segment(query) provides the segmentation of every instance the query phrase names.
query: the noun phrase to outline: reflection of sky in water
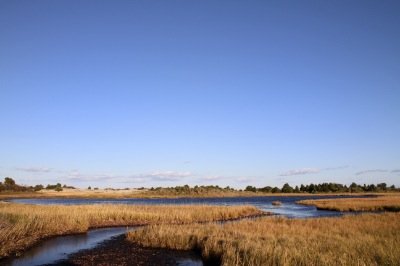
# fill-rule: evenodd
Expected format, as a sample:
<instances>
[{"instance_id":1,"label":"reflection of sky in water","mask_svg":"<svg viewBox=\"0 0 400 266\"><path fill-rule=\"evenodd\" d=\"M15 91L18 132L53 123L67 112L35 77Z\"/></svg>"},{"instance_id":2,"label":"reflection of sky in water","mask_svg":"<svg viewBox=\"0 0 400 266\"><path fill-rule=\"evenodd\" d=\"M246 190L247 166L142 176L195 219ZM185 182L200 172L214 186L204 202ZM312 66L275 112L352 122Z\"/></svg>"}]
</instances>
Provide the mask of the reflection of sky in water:
<instances>
[{"instance_id":1,"label":"reflection of sky in water","mask_svg":"<svg viewBox=\"0 0 400 266\"><path fill-rule=\"evenodd\" d=\"M93 248L100 243L115 236L123 234L128 230L132 230L132 228L122 227L116 227L114 228L107 228L91 230L85 234L55 237L44 241L37 246L24 252L22 256L9 261L4 262L2 265L19 266L31 266L47 264L57 264L59 260L67 259L69 255L85 249L89 249ZM178 258L177 265L184 266L202 266L203 264L200 257L192 255L184 255L184 253L182 258Z\"/></svg>"},{"instance_id":2,"label":"reflection of sky in water","mask_svg":"<svg viewBox=\"0 0 400 266\"><path fill-rule=\"evenodd\" d=\"M187 258L185 259L177 260L177 266L203 266L203 262L199 259L195 259Z\"/></svg>"},{"instance_id":3,"label":"reflection of sky in water","mask_svg":"<svg viewBox=\"0 0 400 266\"><path fill-rule=\"evenodd\" d=\"M354 196L322 196L309 195L305 196L279 196L257 197L241 197L219 198L186 198L164 199L83 199L16 199L10 201L24 203L44 205L63 204L61 205L102 204L143 204L147 205L170 204L201 204L222 205L226 206L235 205L253 205L265 211L272 212L276 214L292 218L302 218L328 216L338 216L343 213L332 211L326 211L318 210L312 206L305 206L296 204L296 201L307 199L322 199L331 198L356 197ZM278 201L282 202L282 206L273 206L272 201Z\"/></svg>"},{"instance_id":4,"label":"reflection of sky in water","mask_svg":"<svg viewBox=\"0 0 400 266\"><path fill-rule=\"evenodd\" d=\"M336 216L343 215L339 212L318 210L312 206L305 206L296 204L296 201L305 199L344 198L340 196L315 196L312 195L299 197L297 196L246 197L218 198L189 198L167 199L15 199L10 201L21 203L48 205L60 204L64 205L85 204L146 204L150 205L169 204L205 204L229 206L236 205L253 205L262 210L291 218L308 218L313 217ZM60 260L65 259L70 255L84 249L89 249L94 247L98 244L114 236L122 234L126 232L127 228L122 227L116 228L108 228L92 230L85 234L56 237L45 241L41 244L27 251L20 257L15 259L10 263L5 263L5 265L19 266L32 265L39 265L53 263ZM203 264L200 258L183 257L178 259L177 263L181 266L199 266ZM279 201L283 204L279 206L272 206L272 201Z\"/></svg>"},{"instance_id":5,"label":"reflection of sky in water","mask_svg":"<svg viewBox=\"0 0 400 266\"><path fill-rule=\"evenodd\" d=\"M15 259L7 265L18 266L29 266L47 264L63 259L66 259L68 255L84 249L89 249L94 247L101 242L111 238L111 237L125 233L127 229L126 227L118 227L114 228L108 228L92 230L85 234L57 237L47 240L23 253L21 257Z\"/></svg>"}]
</instances>

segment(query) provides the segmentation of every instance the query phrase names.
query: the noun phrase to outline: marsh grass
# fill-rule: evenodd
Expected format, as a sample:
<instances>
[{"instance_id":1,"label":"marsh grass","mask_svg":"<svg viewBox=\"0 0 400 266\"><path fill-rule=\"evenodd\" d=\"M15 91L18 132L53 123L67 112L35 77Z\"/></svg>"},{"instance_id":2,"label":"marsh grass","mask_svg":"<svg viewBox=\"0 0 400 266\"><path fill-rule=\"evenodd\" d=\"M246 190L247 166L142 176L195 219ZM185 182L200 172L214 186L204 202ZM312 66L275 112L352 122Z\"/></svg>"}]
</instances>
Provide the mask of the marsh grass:
<instances>
[{"instance_id":1,"label":"marsh grass","mask_svg":"<svg viewBox=\"0 0 400 266\"><path fill-rule=\"evenodd\" d=\"M113 198L117 199L124 198L180 198L184 197L199 198L220 197L218 198L229 197L272 197L281 196L290 197L301 196L305 197L310 196L310 193L267 193L261 192L220 190L222 191L201 191L197 193L177 193L168 190L157 191L132 189L126 190L108 190L102 189L94 190L72 189L63 189L63 191L43 190L35 192L0 192L0 199L31 198L82 198L86 199L90 198L97 199L107 198L109 199ZM330 196L334 195L339 196L355 195L350 193L317 193L316 195L324 196L325 195ZM368 195L382 195L383 193L358 193L357 196ZM386 194L400 195L400 193L384 193Z\"/></svg>"},{"instance_id":2,"label":"marsh grass","mask_svg":"<svg viewBox=\"0 0 400 266\"><path fill-rule=\"evenodd\" d=\"M296 202L300 204L316 206L318 209L340 211L400 211L400 195L389 195L387 196L381 196L373 198L344 198L330 199L308 200L303 200Z\"/></svg>"},{"instance_id":3,"label":"marsh grass","mask_svg":"<svg viewBox=\"0 0 400 266\"><path fill-rule=\"evenodd\" d=\"M293 219L270 217L253 220L246 220L234 223L218 224L172 225L158 225L146 227L133 232L128 232L127 238L144 246L169 248L183 250L200 249L205 259L220 259L223 265L400 265L400 213L386 213L384 214L370 214L333 218Z\"/></svg>"},{"instance_id":4,"label":"marsh grass","mask_svg":"<svg viewBox=\"0 0 400 266\"><path fill-rule=\"evenodd\" d=\"M44 238L51 236L85 232L90 228L113 226L144 225L151 224L181 224L197 222L202 222L233 219L241 217L246 217L260 214L263 212L252 206L233 206L229 207L221 206L215 206L193 205L189 206L177 205L138 206L130 205L90 205L68 206L45 206L5 203L0 203L0 258L14 254L31 246Z\"/></svg>"}]
</instances>

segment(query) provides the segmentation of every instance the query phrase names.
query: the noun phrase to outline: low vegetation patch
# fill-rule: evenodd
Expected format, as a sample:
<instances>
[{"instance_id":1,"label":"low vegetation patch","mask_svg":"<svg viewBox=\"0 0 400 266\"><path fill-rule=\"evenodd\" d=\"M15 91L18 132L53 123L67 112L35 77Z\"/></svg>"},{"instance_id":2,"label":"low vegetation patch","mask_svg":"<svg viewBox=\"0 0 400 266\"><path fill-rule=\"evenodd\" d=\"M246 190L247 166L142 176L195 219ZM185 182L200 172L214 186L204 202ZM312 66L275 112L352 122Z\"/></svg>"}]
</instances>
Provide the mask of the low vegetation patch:
<instances>
[{"instance_id":1,"label":"low vegetation patch","mask_svg":"<svg viewBox=\"0 0 400 266\"><path fill-rule=\"evenodd\" d=\"M168 248L181 250L200 249L204 258L214 260L219 259L223 265L399 265L400 257L400 213L386 213L384 214L367 214L334 218L294 219L272 217L262 218L255 220L246 220L234 223L218 224L174 225L158 225L146 227L128 233L127 238L144 246Z\"/></svg>"},{"instance_id":2,"label":"low vegetation patch","mask_svg":"<svg viewBox=\"0 0 400 266\"><path fill-rule=\"evenodd\" d=\"M19 251L23 250L44 238L51 236L85 232L90 228L112 226L119 226L157 224L179 224L214 221L221 220L228 220L242 217L246 217L263 214L263 212L252 206L215 206L193 205L189 206L169 205L145 206L121 205L91 205L69 206L45 206L5 203L0 202L0 258L14 254Z\"/></svg>"},{"instance_id":3,"label":"low vegetation patch","mask_svg":"<svg viewBox=\"0 0 400 266\"><path fill-rule=\"evenodd\" d=\"M400 196L396 195L392 195L390 196L383 196L372 198L344 198L330 199L308 200L303 200L296 202L300 204L316 206L318 209L340 211L400 211Z\"/></svg>"},{"instance_id":4,"label":"low vegetation patch","mask_svg":"<svg viewBox=\"0 0 400 266\"><path fill-rule=\"evenodd\" d=\"M282 204L282 202L280 201L273 201L272 204L274 206L281 206Z\"/></svg>"},{"instance_id":5,"label":"low vegetation patch","mask_svg":"<svg viewBox=\"0 0 400 266\"><path fill-rule=\"evenodd\" d=\"M305 196L311 194L330 194L366 193L383 194L400 192L400 189L393 185L389 186L385 183L362 185L353 183L349 186L335 183L327 183L303 185L293 187L286 183L281 188L268 186L257 188L253 186L248 186L244 189L236 189L228 186L223 188L217 185L197 186L192 187L188 185L171 187L131 188L125 188L121 189L109 188L102 189L89 187L81 189L59 183L55 184L29 186L19 185L10 177L5 177L4 182L0 182L0 199L17 198L25 197L34 198L46 198L50 197L65 198L73 197L76 198L170 198L193 197L242 197L265 196L276 196L280 195L291 196Z\"/></svg>"}]
</instances>

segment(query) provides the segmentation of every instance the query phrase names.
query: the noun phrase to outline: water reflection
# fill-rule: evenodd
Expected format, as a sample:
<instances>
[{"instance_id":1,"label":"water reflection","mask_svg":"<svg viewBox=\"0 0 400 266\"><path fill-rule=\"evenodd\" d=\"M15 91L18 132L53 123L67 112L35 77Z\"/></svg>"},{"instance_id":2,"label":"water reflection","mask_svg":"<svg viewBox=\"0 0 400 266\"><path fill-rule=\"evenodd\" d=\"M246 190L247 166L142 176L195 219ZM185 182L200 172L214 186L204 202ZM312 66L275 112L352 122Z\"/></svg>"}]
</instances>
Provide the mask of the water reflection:
<instances>
[{"instance_id":1,"label":"water reflection","mask_svg":"<svg viewBox=\"0 0 400 266\"><path fill-rule=\"evenodd\" d=\"M54 263L60 260L65 259L71 254L84 249L89 249L110 238L125 233L128 228L124 227L118 227L114 228L107 228L90 230L90 231L84 234L57 237L47 240L46 240L37 246L24 252L22 256L5 263L5 265L16 266L30 266Z\"/></svg>"},{"instance_id":2,"label":"water reflection","mask_svg":"<svg viewBox=\"0 0 400 266\"><path fill-rule=\"evenodd\" d=\"M279 215L283 215L290 218L306 218L328 216L339 216L343 214L335 211L328 211L318 210L312 206L305 206L296 204L296 201L308 199L346 198L350 198L361 197L359 196L322 196L309 195L305 196L284 196L250 197L237 197L215 198L199 198L149 199L137 199L133 198L119 199L55 199L14 199L9 201L29 204L48 205L53 205L57 204L62 205L104 204L133 204L148 205L171 204L204 204L230 206L247 204L256 206L262 210L272 212ZM283 204L280 206L273 206L272 201L279 201Z\"/></svg>"},{"instance_id":3,"label":"water reflection","mask_svg":"<svg viewBox=\"0 0 400 266\"><path fill-rule=\"evenodd\" d=\"M177 266L203 266L203 263L201 259L197 258L187 258L183 259L177 260Z\"/></svg>"},{"instance_id":4,"label":"water reflection","mask_svg":"<svg viewBox=\"0 0 400 266\"><path fill-rule=\"evenodd\" d=\"M62 205L103 204L147 204L151 205L168 204L205 204L229 206L236 205L253 205L262 210L291 218L304 218L328 216L338 216L343 214L339 212L318 210L312 206L305 206L296 204L296 201L306 199L347 198L353 198L358 196L304 196L300 197L296 196L277 196L273 197L241 197L219 198L188 198L166 199L61 199L15 199L9 201L21 203L44 205L51 205L58 204ZM69 255L85 249L89 249L108 239L126 232L128 228L124 227L117 227L115 228L108 228L91 230L85 234L57 237L44 241L39 245L27 251L20 257L4 263L4 265L18 266L51 264L66 259ZM203 263L200 258L185 257L177 258L177 265L184 266L201 266ZM278 206L271 205L273 201L280 201L282 204Z\"/></svg>"}]
</instances>

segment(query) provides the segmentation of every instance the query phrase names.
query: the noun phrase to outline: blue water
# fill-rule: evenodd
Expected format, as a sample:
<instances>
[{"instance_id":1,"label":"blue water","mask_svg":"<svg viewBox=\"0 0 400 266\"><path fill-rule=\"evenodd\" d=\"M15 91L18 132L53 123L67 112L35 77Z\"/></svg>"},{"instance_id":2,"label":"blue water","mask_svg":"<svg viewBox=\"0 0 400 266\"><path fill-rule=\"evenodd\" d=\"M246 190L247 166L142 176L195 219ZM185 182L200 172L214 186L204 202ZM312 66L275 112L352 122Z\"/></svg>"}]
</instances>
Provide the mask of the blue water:
<instances>
[{"instance_id":1,"label":"blue water","mask_svg":"<svg viewBox=\"0 0 400 266\"><path fill-rule=\"evenodd\" d=\"M79 199L73 198L63 199L59 198L33 199L14 199L9 201L20 203L42 205L73 205L96 204L121 204L144 205L178 204L201 204L226 206L241 205L253 205L262 210L285 216L291 218L306 218L317 217L338 216L342 215L342 212L318 210L312 206L307 206L296 204L296 201L308 199L347 198L354 198L358 196L317 196L311 195L309 196L278 196L256 197L235 197L213 198L168 198L146 199L131 198L117 199ZM283 204L280 206L273 206L272 201L279 201Z\"/></svg>"},{"instance_id":2,"label":"blue water","mask_svg":"<svg viewBox=\"0 0 400 266\"><path fill-rule=\"evenodd\" d=\"M129 230L135 229L132 227L114 227L112 228L92 229L86 233L54 237L41 242L37 245L23 253L20 257L12 258L4 261L0 261L0 265L9 266L29 266L52 265L56 265L69 257L70 255L85 249L90 249L95 247L101 243L114 237L125 233ZM193 256L192 254L188 255L182 254L182 257L177 257L177 266L202 266L203 264L200 256Z\"/></svg>"},{"instance_id":3,"label":"blue water","mask_svg":"<svg viewBox=\"0 0 400 266\"><path fill-rule=\"evenodd\" d=\"M121 204L144 205L178 204L201 204L225 206L244 205L252 205L257 207L262 210L291 218L303 218L320 217L339 216L344 214L340 212L317 210L315 207L296 204L296 201L307 199L348 198L354 198L358 196L310 196L282 196L260 197L239 197L217 198L196 198L156 199L136 199L132 198L122 199L62 199L58 198L48 199L13 199L8 201L18 203L44 205L73 205L96 204ZM117 228L109 228L90 230L88 233L68 236L63 236L52 238L43 242L39 245L25 252L21 257L12 259L4 262L4 265L16 266L35 265L40 265L52 263L65 259L70 255L84 249L89 249L114 236L122 234L126 232L127 228L121 227ZM184 266L201 266L203 263L200 258L183 258L177 258L177 265ZM271 205L273 201L280 201L283 205L277 206Z\"/></svg>"},{"instance_id":4,"label":"blue water","mask_svg":"<svg viewBox=\"0 0 400 266\"><path fill-rule=\"evenodd\" d=\"M84 249L89 249L110 238L127 232L128 228L126 227L118 227L114 228L107 228L90 230L87 233L55 237L42 242L38 245L24 252L21 257L15 258L4 262L4 265L11 266L25 266L44 265L56 262L67 258L69 255Z\"/></svg>"}]
</instances>

